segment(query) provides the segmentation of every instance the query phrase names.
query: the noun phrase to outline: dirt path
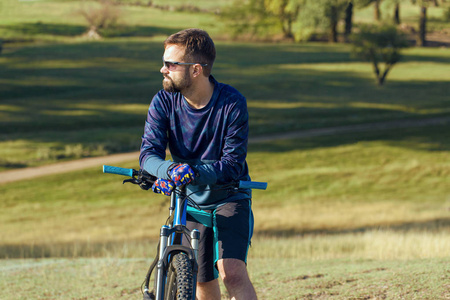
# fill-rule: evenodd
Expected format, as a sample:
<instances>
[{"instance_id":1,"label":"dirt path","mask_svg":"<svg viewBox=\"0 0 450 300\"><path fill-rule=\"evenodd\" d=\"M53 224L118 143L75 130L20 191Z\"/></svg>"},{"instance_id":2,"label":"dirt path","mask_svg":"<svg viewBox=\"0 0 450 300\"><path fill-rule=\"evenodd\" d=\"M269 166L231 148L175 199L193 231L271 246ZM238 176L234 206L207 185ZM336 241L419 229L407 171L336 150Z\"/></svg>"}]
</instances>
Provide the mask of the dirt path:
<instances>
[{"instance_id":1,"label":"dirt path","mask_svg":"<svg viewBox=\"0 0 450 300\"><path fill-rule=\"evenodd\" d=\"M132 152L99 157L88 158L72 161L58 163L38 167L24 168L0 172L0 184L39 177L54 174L58 174L94 167L98 167L100 172L102 164L112 165L127 161L136 160L138 162L139 152ZM433 125L445 124L450 122L450 117L437 118L417 120L403 120L364 124L353 125L314 129L291 132L280 134L263 136L250 139L249 142L250 144L289 139L312 137L343 133L372 131L392 129L419 127Z\"/></svg>"}]
</instances>

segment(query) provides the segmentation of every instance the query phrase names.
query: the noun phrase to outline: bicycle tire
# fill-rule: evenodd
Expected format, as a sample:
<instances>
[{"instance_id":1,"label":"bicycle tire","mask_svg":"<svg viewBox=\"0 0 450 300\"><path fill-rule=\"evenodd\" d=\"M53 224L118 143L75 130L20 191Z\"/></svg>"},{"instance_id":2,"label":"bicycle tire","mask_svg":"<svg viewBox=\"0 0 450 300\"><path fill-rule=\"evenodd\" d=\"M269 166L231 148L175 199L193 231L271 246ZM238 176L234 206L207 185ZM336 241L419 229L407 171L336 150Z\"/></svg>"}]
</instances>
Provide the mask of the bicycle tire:
<instances>
[{"instance_id":1,"label":"bicycle tire","mask_svg":"<svg viewBox=\"0 0 450 300\"><path fill-rule=\"evenodd\" d=\"M177 253L173 258L169 265L167 276L167 280L165 289L165 293L164 300L195 300L195 296L193 294L194 289L193 276L193 271L192 264L188 257L185 253Z\"/></svg>"}]
</instances>

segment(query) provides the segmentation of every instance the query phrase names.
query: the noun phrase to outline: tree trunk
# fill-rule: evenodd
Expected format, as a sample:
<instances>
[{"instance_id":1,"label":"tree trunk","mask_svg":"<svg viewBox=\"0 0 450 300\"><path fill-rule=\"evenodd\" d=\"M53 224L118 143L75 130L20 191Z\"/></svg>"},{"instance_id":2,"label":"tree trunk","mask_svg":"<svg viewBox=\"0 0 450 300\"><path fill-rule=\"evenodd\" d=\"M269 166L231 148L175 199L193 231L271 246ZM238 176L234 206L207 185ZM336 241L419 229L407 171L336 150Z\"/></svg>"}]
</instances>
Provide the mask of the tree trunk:
<instances>
[{"instance_id":1,"label":"tree trunk","mask_svg":"<svg viewBox=\"0 0 450 300\"><path fill-rule=\"evenodd\" d=\"M381 0L375 0L374 5L374 17L376 21L380 21L381 20L381 16L380 5Z\"/></svg>"},{"instance_id":2,"label":"tree trunk","mask_svg":"<svg viewBox=\"0 0 450 300\"><path fill-rule=\"evenodd\" d=\"M293 35L292 30L292 21L290 17L289 17L282 26L282 30L283 32L284 38L291 39L295 36Z\"/></svg>"},{"instance_id":3,"label":"tree trunk","mask_svg":"<svg viewBox=\"0 0 450 300\"><path fill-rule=\"evenodd\" d=\"M89 39L97 40L101 39L101 37L96 26L91 26L88 32L86 32L83 36Z\"/></svg>"},{"instance_id":4,"label":"tree trunk","mask_svg":"<svg viewBox=\"0 0 450 300\"><path fill-rule=\"evenodd\" d=\"M426 6L422 6L420 10L419 30L419 34L417 42L418 44L418 46L422 46L422 47L426 46L426 30L427 12L427 8Z\"/></svg>"},{"instance_id":5,"label":"tree trunk","mask_svg":"<svg viewBox=\"0 0 450 300\"><path fill-rule=\"evenodd\" d=\"M292 29L292 25L296 18L297 18L299 10L299 6L297 6L295 11L294 12L290 12L286 11L286 9L288 2L284 1L279 11L279 15L282 27L283 34L285 38L291 39L295 38Z\"/></svg>"},{"instance_id":6,"label":"tree trunk","mask_svg":"<svg viewBox=\"0 0 450 300\"><path fill-rule=\"evenodd\" d=\"M394 13L394 23L398 25L401 23L400 18L400 4L398 2L395 4Z\"/></svg>"},{"instance_id":7,"label":"tree trunk","mask_svg":"<svg viewBox=\"0 0 450 300\"><path fill-rule=\"evenodd\" d=\"M378 61L376 59L375 54L372 54L371 57L372 62L373 70L374 71L377 82L378 85L382 85L382 83L380 83L380 71L378 65Z\"/></svg>"},{"instance_id":8,"label":"tree trunk","mask_svg":"<svg viewBox=\"0 0 450 300\"><path fill-rule=\"evenodd\" d=\"M378 85L380 86L384 84L386 78L388 73L390 70L392 66L393 65L387 64L385 65L385 69L383 73L379 78L378 81Z\"/></svg>"},{"instance_id":9,"label":"tree trunk","mask_svg":"<svg viewBox=\"0 0 450 300\"><path fill-rule=\"evenodd\" d=\"M338 39L337 38L337 32L338 16L337 7L335 6L331 6L330 9L330 27L329 38L329 42L336 43Z\"/></svg>"},{"instance_id":10,"label":"tree trunk","mask_svg":"<svg viewBox=\"0 0 450 300\"><path fill-rule=\"evenodd\" d=\"M348 36L351 34L352 28L353 7L353 3L354 2L350 1L347 6L345 12L345 30L344 34L347 41L348 40Z\"/></svg>"}]
</instances>

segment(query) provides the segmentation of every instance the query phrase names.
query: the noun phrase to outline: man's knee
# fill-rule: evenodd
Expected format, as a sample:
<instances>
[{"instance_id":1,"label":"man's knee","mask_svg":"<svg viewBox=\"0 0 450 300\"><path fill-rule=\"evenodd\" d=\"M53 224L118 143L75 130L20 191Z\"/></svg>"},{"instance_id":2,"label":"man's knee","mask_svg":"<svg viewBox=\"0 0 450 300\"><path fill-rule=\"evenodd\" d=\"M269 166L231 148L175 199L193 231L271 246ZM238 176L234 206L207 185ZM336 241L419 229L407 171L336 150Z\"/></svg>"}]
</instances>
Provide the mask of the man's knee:
<instances>
[{"instance_id":1,"label":"man's knee","mask_svg":"<svg viewBox=\"0 0 450 300\"><path fill-rule=\"evenodd\" d=\"M223 281L226 286L236 286L241 284L248 280L248 276L245 262L237 259L224 259L218 261L218 266L219 272Z\"/></svg>"}]
</instances>

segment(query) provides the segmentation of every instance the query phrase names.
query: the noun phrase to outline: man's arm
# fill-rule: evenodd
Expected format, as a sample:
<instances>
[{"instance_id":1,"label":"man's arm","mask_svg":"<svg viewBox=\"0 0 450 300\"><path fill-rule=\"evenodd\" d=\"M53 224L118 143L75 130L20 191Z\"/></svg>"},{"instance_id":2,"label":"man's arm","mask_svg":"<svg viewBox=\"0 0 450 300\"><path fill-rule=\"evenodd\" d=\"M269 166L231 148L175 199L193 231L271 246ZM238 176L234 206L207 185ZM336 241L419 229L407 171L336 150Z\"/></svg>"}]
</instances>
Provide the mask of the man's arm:
<instances>
[{"instance_id":1,"label":"man's arm","mask_svg":"<svg viewBox=\"0 0 450 300\"><path fill-rule=\"evenodd\" d=\"M169 160L165 160L166 156L166 151L168 140L168 129L169 123L167 107L164 107L158 93L153 99L150 105L148 112L147 119L145 123L144 133L142 139L139 161L141 168L153 175L159 178L168 179L167 169L174 163Z\"/></svg>"}]
</instances>

